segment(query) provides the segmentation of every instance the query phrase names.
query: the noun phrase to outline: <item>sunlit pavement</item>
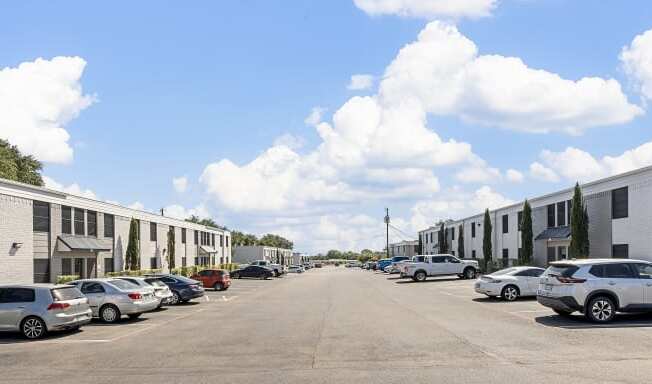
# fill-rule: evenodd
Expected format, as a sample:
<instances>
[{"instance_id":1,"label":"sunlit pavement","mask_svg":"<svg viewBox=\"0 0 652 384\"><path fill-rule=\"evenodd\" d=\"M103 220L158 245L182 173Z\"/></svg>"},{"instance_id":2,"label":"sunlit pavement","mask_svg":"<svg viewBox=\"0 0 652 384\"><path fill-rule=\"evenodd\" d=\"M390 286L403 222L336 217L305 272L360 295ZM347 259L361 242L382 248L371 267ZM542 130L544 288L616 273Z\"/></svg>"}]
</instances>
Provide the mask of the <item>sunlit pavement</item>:
<instances>
[{"instance_id":1,"label":"sunlit pavement","mask_svg":"<svg viewBox=\"0 0 652 384\"><path fill-rule=\"evenodd\" d=\"M28 342L15 335L0 335L0 382L49 382L140 383L202 382L249 383L437 383L523 383L646 382L652 372L652 316L620 316L614 324L598 327L579 318L563 319L531 299L510 303L484 297L473 292L471 281L443 277L420 284L379 273L340 267L327 267L271 280L234 280L232 288L223 292L207 291L206 297L189 304L168 308L144 315L136 321L125 320L118 325L106 325L95 322L76 333L58 333L42 341Z\"/></svg>"}]
</instances>

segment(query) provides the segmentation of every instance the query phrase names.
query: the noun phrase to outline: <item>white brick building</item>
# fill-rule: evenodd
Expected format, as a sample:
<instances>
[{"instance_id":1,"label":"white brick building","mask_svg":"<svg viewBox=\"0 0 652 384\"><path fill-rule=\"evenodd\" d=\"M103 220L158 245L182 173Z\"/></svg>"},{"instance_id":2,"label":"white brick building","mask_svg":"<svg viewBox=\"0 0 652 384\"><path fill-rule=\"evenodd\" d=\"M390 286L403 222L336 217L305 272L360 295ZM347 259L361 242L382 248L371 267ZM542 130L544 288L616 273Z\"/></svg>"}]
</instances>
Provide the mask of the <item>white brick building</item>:
<instances>
[{"instance_id":1,"label":"white brick building","mask_svg":"<svg viewBox=\"0 0 652 384\"><path fill-rule=\"evenodd\" d=\"M265 260L286 266L292 264L293 260L293 250L266 246L235 246L233 249L233 262L236 263L246 264L258 260Z\"/></svg>"},{"instance_id":2,"label":"white brick building","mask_svg":"<svg viewBox=\"0 0 652 384\"><path fill-rule=\"evenodd\" d=\"M419 242L420 241L416 240L411 241L403 241L396 243L389 243L389 253L390 257L397 256L405 256L410 257L418 254L418 250Z\"/></svg>"},{"instance_id":3,"label":"white brick building","mask_svg":"<svg viewBox=\"0 0 652 384\"><path fill-rule=\"evenodd\" d=\"M652 261L652 167L647 167L581 185L589 217L590 257L627 257ZM554 193L529 199L532 209L534 244L534 264L544 266L550 261L567 258L570 241L570 217L573 187ZM517 260L521 247L519 224L523 203L519 203L491 211L493 259L507 263L512 263ZM468 258L483 258L483 222L484 212L480 212L476 215L446 223L446 236L450 251L459 255L458 244L461 225L464 233L464 256ZM438 253L438 235L439 227L430 227L419 232L424 255Z\"/></svg>"},{"instance_id":4,"label":"white brick building","mask_svg":"<svg viewBox=\"0 0 652 384\"><path fill-rule=\"evenodd\" d=\"M140 229L139 234L140 265L141 269L168 268L168 231L173 227L175 239L175 255L172 267L192 266L198 264L218 264L231 262L230 232L121 206L20 183L0 179L0 283L55 282L58 275L77 275L83 277L103 276L105 272L122 270L124 266L131 218L138 220Z\"/></svg>"}]
</instances>

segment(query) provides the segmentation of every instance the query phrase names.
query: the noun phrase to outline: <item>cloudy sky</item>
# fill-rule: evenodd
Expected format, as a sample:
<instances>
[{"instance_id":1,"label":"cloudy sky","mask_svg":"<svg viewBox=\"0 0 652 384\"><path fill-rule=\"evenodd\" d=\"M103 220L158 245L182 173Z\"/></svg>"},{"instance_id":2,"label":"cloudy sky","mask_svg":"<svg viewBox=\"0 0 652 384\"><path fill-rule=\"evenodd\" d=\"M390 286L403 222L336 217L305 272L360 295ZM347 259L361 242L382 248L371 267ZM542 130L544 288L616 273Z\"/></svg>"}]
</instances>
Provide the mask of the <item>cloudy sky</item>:
<instances>
[{"instance_id":1,"label":"cloudy sky","mask_svg":"<svg viewBox=\"0 0 652 384\"><path fill-rule=\"evenodd\" d=\"M0 136L43 161L48 187L148 210L164 208L170 216L209 215L226 226L256 233L276 232L295 241L297 250L312 252L340 249L382 248L384 207L390 208L396 230L390 240L401 240L442 218L455 218L601 177L652 164L652 136L649 104L652 99L652 4L645 0L618 3L583 0L350 0L325 1L249 0L210 2L112 2L102 6L83 1L61 3L22 1L4 5L0 34Z\"/></svg>"}]
</instances>

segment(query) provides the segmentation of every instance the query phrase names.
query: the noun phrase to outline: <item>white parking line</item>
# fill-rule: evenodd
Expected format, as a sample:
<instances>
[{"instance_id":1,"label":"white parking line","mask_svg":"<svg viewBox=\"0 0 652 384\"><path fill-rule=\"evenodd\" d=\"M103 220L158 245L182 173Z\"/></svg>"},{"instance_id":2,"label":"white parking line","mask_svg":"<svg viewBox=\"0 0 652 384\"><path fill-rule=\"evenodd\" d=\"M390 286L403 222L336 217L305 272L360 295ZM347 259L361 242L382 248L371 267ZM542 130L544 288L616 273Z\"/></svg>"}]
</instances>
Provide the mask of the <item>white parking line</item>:
<instances>
[{"instance_id":1,"label":"white parking line","mask_svg":"<svg viewBox=\"0 0 652 384\"><path fill-rule=\"evenodd\" d=\"M223 301L227 302L233 300L239 296L234 296L227 298L227 297L223 295L222 297Z\"/></svg>"}]
</instances>

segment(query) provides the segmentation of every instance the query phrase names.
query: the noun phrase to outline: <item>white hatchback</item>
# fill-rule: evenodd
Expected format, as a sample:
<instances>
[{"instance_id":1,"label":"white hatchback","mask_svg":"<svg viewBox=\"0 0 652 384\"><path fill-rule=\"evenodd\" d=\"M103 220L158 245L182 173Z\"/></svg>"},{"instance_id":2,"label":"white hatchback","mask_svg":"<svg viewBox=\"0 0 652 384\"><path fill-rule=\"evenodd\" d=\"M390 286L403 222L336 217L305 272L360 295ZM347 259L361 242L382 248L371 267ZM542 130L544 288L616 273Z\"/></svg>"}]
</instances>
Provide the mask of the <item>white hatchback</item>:
<instances>
[{"instance_id":1,"label":"white hatchback","mask_svg":"<svg viewBox=\"0 0 652 384\"><path fill-rule=\"evenodd\" d=\"M483 276L476 280L475 287L476 292L492 297L501 297L505 300L510 301L515 301L518 297L531 296L536 296L540 275L544 272L543 268L524 266L508 268Z\"/></svg>"}]
</instances>

